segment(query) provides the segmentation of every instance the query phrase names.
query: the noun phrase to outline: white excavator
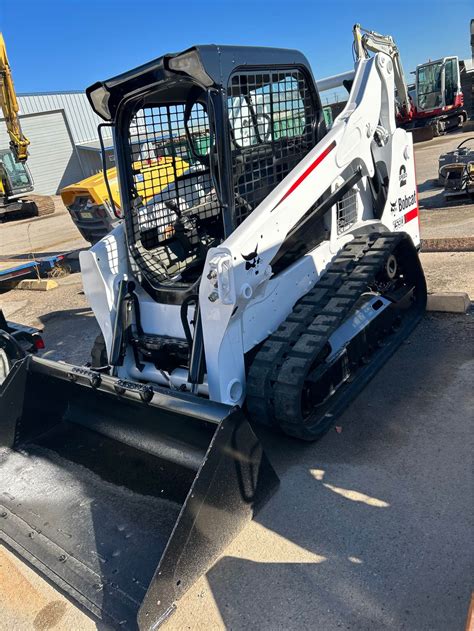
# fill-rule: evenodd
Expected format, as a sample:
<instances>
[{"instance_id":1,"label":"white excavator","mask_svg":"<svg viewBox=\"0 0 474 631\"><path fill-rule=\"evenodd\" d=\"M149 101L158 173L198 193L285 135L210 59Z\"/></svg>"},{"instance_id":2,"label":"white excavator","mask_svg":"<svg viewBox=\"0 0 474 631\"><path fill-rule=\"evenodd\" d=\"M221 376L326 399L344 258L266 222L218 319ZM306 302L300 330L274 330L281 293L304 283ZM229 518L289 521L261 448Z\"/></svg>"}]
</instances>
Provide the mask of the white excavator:
<instances>
[{"instance_id":1,"label":"white excavator","mask_svg":"<svg viewBox=\"0 0 474 631\"><path fill-rule=\"evenodd\" d=\"M318 439L419 322L425 308L426 286L417 251L421 243L412 136L396 125L395 87L404 84L397 49L388 47L369 57L370 40L355 26L356 63L347 106L327 131L316 82L306 57L296 50L206 45L163 56L129 72L91 86L86 92L94 111L113 127L123 223L81 256L84 289L101 330L88 368L30 356L16 360L0 391L0 474L5 488L0 500L0 537L94 613L126 628L155 629L168 619L181 595L207 570L236 533L278 486L277 478L253 430L258 422L304 441ZM136 165L135 147L165 141L170 152L189 164L183 172L147 177Z\"/></svg>"}]
</instances>

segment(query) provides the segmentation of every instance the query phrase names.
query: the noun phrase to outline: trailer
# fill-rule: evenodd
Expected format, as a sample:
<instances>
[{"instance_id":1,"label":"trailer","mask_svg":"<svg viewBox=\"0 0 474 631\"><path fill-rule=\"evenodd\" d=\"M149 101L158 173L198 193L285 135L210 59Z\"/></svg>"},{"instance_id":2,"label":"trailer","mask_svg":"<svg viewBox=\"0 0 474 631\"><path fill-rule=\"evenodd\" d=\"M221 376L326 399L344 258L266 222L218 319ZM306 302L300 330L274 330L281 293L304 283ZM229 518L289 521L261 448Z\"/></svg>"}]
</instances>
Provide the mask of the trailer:
<instances>
[{"instance_id":1,"label":"trailer","mask_svg":"<svg viewBox=\"0 0 474 631\"><path fill-rule=\"evenodd\" d=\"M58 254L42 256L31 258L0 257L0 289L4 283L18 280L25 277L34 276L45 276L64 261L67 254Z\"/></svg>"}]
</instances>

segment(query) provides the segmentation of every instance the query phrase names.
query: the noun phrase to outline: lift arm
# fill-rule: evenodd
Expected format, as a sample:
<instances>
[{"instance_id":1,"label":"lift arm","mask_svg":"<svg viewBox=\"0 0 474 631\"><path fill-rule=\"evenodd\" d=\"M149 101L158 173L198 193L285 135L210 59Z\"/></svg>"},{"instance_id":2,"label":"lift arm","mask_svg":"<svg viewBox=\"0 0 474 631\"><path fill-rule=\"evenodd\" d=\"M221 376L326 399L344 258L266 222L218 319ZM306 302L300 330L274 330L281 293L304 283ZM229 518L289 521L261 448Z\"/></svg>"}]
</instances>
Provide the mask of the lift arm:
<instances>
[{"instance_id":1,"label":"lift arm","mask_svg":"<svg viewBox=\"0 0 474 631\"><path fill-rule=\"evenodd\" d=\"M312 287L344 242L351 239L351 234L337 234L335 193L338 179L341 185L336 194L341 196L358 181L357 189L361 195L360 212L365 222L375 221L373 197L368 188L369 182L385 173L387 189L378 216L390 231L394 229L394 217L398 218L402 210L410 210L415 217L416 189L410 136L396 125L394 93L394 66L385 52L358 60L348 102L328 133L222 244L208 251L199 293L206 353L206 364L210 398L231 404L241 403L244 395L245 373L244 354L263 340L279 326L282 313L288 314L296 302ZM329 205L332 209L330 237L314 250L314 259L309 252L282 272L274 275L273 266L279 251L291 242L296 229L305 230L304 218L314 211L319 217L326 213ZM406 188L400 190L399 173L407 174ZM413 241L419 243L419 234L413 233ZM411 194L404 197L405 190ZM318 204L327 195L326 201Z\"/></svg>"},{"instance_id":2,"label":"lift arm","mask_svg":"<svg viewBox=\"0 0 474 631\"><path fill-rule=\"evenodd\" d=\"M394 70L394 76L395 86L397 90L400 110L400 115L404 118L411 118L413 114L413 109L410 99L398 48L391 36L386 36L363 28L358 24L353 26L354 42L354 48L357 61L369 58L369 52L377 53L381 52L387 55L391 58Z\"/></svg>"},{"instance_id":3,"label":"lift arm","mask_svg":"<svg viewBox=\"0 0 474 631\"><path fill-rule=\"evenodd\" d=\"M10 147L16 159L20 162L26 162L28 155L28 146L30 142L27 137L23 134L18 115L19 107L12 78L11 69L9 64L4 39L0 32L0 108L3 114L10 139Z\"/></svg>"}]
</instances>

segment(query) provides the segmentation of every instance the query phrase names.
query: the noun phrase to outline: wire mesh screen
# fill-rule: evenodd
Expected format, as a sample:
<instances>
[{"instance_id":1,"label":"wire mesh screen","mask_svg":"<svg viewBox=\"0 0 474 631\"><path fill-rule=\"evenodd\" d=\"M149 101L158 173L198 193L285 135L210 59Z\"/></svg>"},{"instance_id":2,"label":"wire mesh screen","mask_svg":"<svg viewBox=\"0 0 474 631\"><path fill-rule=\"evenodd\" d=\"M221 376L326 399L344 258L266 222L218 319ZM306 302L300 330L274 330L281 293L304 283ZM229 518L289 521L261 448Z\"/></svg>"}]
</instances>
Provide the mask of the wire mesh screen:
<instances>
[{"instance_id":1,"label":"wire mesh screen","mask_svg":"<svg viewBox=\"0 0 474 631\"><path fill-rule=\"evenodd\" d=\"M347 230L357 221L358 207L357 189L353 188L347 192L341 200L337 202L336 212L337 226L337 233L340 234Z\"/></svg>"},{"instance_id":2,"label":"wire mesh screen","mask_svg":"<svg viewBox=\"0 0 474 631\"><path fill-rule=\"evenodd\" d=\"M304 73L298 70L262 73L240 72L231 76L227 93L227 104L232 140L235 205L237 225L241 223L310 150L314 145L314 135L311 123L314 119L314 104Z\"/></svg>"},{"instance_id":3,"label":"wire mesh screen","mask_svg":"<svg viewBox=\"0 0 474 631\"><path fill-rule=\"evenodd\" d=\"M152 282L164 282L178 276L197 263L202 254L200 246L206 248L212 245L217 235L216 223L220 215L220 205L211 180L208 157L211 141L208 117L205 109L201 103L195 103L191 109L187 124L188 135L185 128L185 103L146 107L139 110L130 125L129 142L131 156L134 200L131 214L128 218L127 230L132 253L138 265Z\"/></svg>"}]
</instances>

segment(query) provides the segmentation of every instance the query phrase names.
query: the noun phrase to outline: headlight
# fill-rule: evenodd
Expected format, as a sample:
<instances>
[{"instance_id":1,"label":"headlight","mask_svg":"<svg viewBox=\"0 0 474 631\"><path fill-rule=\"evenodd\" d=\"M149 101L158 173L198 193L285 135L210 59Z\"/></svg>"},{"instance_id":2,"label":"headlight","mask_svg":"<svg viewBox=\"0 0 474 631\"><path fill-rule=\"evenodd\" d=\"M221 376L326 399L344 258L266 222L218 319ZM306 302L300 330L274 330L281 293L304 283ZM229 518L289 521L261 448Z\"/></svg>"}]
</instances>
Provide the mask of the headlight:
<instances>
[{"instance_id":1,"label":"headlight","mask_svg":"<svg viewBox=\"0 0 474 631\"><path fill-rule=\"evenodd\" d=\"M101 84L96 84L86 91L93 109L99 116L105 120L110 121L112 118L108 105L110 94L108 90Z\"/></svg>"}]
</instances>

